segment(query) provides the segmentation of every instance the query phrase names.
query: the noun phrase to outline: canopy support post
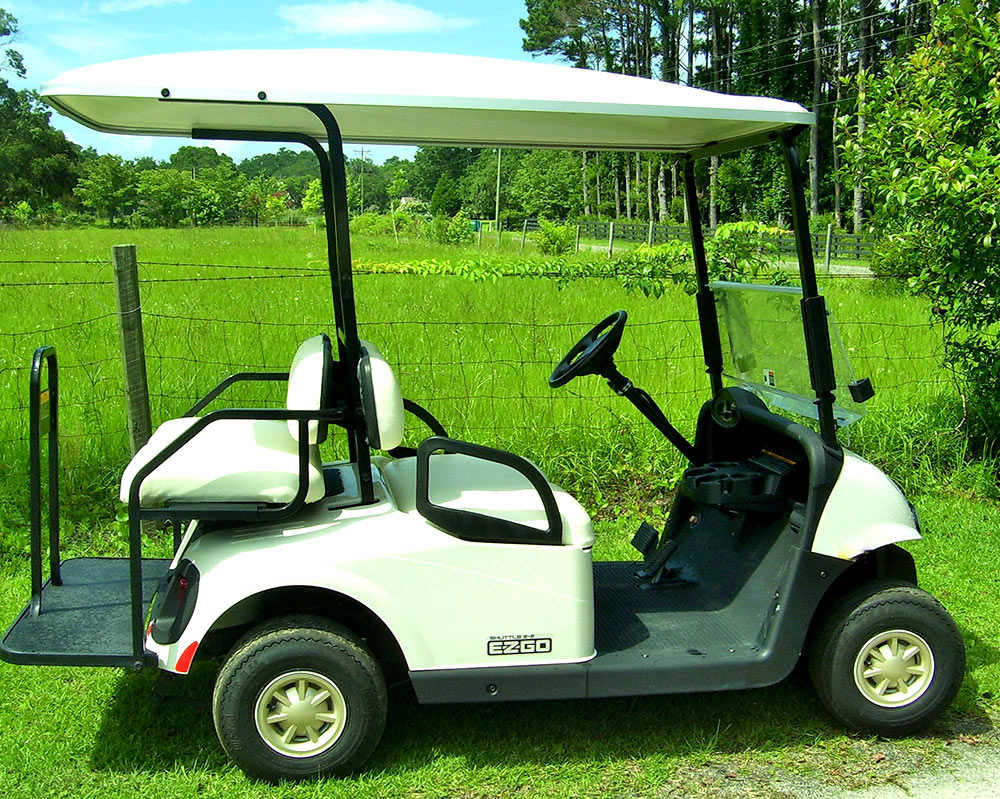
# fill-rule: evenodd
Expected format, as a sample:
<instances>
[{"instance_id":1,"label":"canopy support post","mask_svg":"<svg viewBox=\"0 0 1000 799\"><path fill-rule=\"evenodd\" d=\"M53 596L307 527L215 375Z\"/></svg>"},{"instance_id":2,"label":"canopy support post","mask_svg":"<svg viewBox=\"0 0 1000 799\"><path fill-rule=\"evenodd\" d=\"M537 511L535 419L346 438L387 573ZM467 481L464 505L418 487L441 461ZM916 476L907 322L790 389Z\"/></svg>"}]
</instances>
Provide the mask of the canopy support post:
<instances>
[{"instance_id":1,"label":"canopy support post","mask_svg":"<svg viewBox=\"0 0 1000 799\"><path fill-rule=\"evenodd\" d=\"M690 228L690 234L697 280L697 305L704 358L711 385L712 397L716 396L722 389L722 351L714 296L711 289L706 256L702 223L698 202L693 159L689 158L684 161L684 190Z\"/></svg>"},{"instance_id":2,"label":"canopy support post","mask_svg":"<svg viewBox=\"0 0 1000 799\"><path fill-rule=\"evenodd\" d=\"M822 439L828 447L838 449L837 430L833 409L836 381L832 357L825 299L818 291L805 197L805 177L794 138L798 131L794 130L780 137L786 168L791 200L791 212L802 290L801 306L811 385L815 393Z\"/></svg>"}]
</instances>

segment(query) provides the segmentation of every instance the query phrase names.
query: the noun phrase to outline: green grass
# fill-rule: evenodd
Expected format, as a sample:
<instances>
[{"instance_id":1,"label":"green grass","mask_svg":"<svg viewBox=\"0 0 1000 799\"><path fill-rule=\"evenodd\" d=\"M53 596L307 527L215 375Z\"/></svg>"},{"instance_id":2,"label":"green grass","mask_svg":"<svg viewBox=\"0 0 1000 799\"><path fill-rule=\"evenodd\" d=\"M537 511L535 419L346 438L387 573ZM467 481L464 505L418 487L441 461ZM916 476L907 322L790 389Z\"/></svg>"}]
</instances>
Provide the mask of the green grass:
<instances>
[{"instance_id":1,"label":"green grass","mask_svg":"<svg viewBox=\"0 0 1000 799\"><path fill-rule=\"evenodd\" d=\"M959 432L962 405L939 363L939 332L929 326L923 304L858 280L821 278L858 374L869 374L881 392L852 434L851 446L886 469L914 499L924 519L925 539L912 545L923 584L954 612L969 647L969 673L955 707L929 735L895 743L846 736L829 718L800 674L770 689L729 694L479 707L419 707L405 695L394 697L388 729L368 773L353 779L274 790L249 782L229 763L214 737L208 703L214 666L207 662L175 685L179 700L156 706L150 698L154 673L0 666L0 793L6 796L224 795L392 797L665 795L732 790L734 785L885 782L942 753L948 743L989 738L1000 707L1000 626L996 606L1000 552L994 464L971 453ZM80 285L0 287L4 305L0 344L0 620L12 620L28 595L25 557L26 366L35 345L54 342L59 351L64 409L62 445L66 553L123 552L115 484L128 456L108 248L124 240L138 245L154 422L176 415L228 373L246 368L285 369L299 340L333 326L328 280L320 274L152 264L194 263L315 270L323 267L324 236L305 229L258 229L18 232L0 229L0 260L60 261L60 265L0 263L0 284L58 281ZM652 393L688 436L706 389L692 299L676 288L657 300L627 293L613 281L516 278L477 283L457 277L373 274L355 280L362 334L377 344L397 368L405 393L429 407L454 435L523 452L578 495L597 520L596 558L628 557L628 540L640 520L662 521L681 462L632 408L594 379L581 379L556 392L544 385L548 372L580 334L612 310L627 307L631 318L617 362L622 371ZM361 266L421 260L482 259L484 250L439 248L358 237L354 255ZM280 400L255 389L234 399L255 402Z\"/></svg>"}]
</instances>

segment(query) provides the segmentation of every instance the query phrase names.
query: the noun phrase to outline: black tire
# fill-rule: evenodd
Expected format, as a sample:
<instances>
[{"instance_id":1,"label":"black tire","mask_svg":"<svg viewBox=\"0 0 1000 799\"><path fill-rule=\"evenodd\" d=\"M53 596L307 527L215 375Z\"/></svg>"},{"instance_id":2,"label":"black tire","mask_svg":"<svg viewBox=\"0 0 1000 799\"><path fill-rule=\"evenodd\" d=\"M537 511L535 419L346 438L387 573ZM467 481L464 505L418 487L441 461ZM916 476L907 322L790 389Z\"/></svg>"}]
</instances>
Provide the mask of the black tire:
<instances>
[{"instance_id":1,"label":"black tire","mask_svg":"<svg viewBox=\"0 0 1000 799\"><path fill-rule=\"evenodd\" d=\"M823 704L839 721L859 732L887 737L911 735L926 728L948 708L960 688L965 668L965 647L955 622L935 597L910 584L894 580L868 582L833 603L817 628L811 642L808 661L810 676Z\"/></svg>"},{"instance_id":2,"label":"black tire","mask_svg":"<svg viewBox=\"0 0 1000 799\"><path fill-rule=\"evenodd\" d=\"M272 782L344 775L358 770L375 750L384 729L387 710L387 694L382 672L368 649L351 632L320 617L288 616L260 626L239 641L220 670L213 695L213 718L218 736L225 751L248 776Z\"/></svg>"}]
</instances>

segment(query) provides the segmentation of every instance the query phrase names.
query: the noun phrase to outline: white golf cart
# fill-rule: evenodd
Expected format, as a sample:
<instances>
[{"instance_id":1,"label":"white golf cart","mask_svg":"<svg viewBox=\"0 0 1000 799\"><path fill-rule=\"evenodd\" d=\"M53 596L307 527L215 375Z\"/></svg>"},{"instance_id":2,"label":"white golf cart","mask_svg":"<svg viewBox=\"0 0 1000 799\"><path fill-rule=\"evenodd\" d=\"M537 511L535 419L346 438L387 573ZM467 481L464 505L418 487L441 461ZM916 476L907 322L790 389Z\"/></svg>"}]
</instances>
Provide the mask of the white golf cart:
<instances>
[{"instance_id":1,"label":"white golf cart","mask_svg":"<svg viewBox=\"0 0 1000 799\"><path fill-rule=\"evenodd\" d=\"M896 544L920 537L913 507L881 471L838 445L838 427L859 415L872 386L851 377L816 283L796 138L813 117L799 106L778 100L727 96L639 78L553 66L454 56L346 51L237 52L146 57L70 71L44 86L43 97L62 113L95 129L117 133L303 143L316 152L323 186L336 330L302 342L287 374L240 373L225 380L182 418L164 422L124 472L120 496L129 507L130 557L59 560L57 519L51 518L50 577L43 583L39 451L48 430L51 497L57 497L55 352L40 348L33 373L32 599L3 638L2 656L11 663L121 666L186 674L194 658L223 653L213 698L214 720L222 745L244 772L270 781L340 774L362 767L380 739L387 711L387 679L408 679L420 703L477 702L642 695L766 686L786 678L804 653L824 705L847 726L874 735L905 735L926 727L949 706L964 676L964 647L955 624L937 601L917 588L913 559ZM593 530L586 510L521 456L449 438L432 414L403 398L391 368L375 346L358 339L352 282L342 135L353 142L660 151L682 155L709 389L692 444L673 427L651 398L617 370L613 357L625 331L626 313L615 312L583 337L553 370L551 387L594 373L631 402L690 460L663 532L643 525L633 542L641 554L635 562L592 563ZM694 159L767 143L782 149L787 169L802 289L710 284L694 180ZM287 380L287 410L223 409L198 414L240 380ZM176 552L171 561L142 559L140 525L145 519L174 522ZM413 450L400 447L407 410L435 433ZM347 435L350 458L323 464L318 444L333 434ZM775 413L764 402L816 418L819 432Z\"/></svg>"}]
</instances>

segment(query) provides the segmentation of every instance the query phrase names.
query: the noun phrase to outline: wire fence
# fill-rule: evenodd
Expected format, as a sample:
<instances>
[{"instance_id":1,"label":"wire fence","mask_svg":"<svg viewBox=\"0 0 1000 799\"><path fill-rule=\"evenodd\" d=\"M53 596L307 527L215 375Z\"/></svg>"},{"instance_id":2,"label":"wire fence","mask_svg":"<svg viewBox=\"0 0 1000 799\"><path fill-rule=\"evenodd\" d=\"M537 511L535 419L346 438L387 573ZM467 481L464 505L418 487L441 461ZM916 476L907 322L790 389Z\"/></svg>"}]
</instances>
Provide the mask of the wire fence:
<instances>
[{"instance_id":1,"label":"wire fence","mask_svg":"<svg viewBox=\"0 0 1000 799\"><path fill-rule=\"evenodd\" d=\"M360 335L375 344L395 368L405 395L428 407L454 436L512 448L543 460L548 454L585 450L599 440L603 451L626 451L633 445L667 448L628 405L612 395L600 380L585 377L555 392L545 384L550 371L578 337L612 310L629 308L630 320L616 363L621 371L655 396L678 427L690 436L708 388L694 303L678 286L656 298L629 292L607 274L549 277L515 275L479 283L458 276L385 274L372 267L358 272L356 283ZM179 415L227 375L244 370L286 371L299 341L334 327L326 270L312 267L140 262L142 304L152 420L155 424ZM0 261L5 314L0 337L0 450L4 464L0 476L26 461L28 372L35 346L53 344L59 355L63 447L69 462L104 470L116 468L129 456L117 314L109 270L93 261L16 261L28 276L7 279L15 263ZM878 289L878 283L858 275L831 275L826 293L857 375L870 377L880 395L871 403L930 401L952 388L942 364L941 335L921 301ZM283 404L282 386L255 383L234 388L224 402L257 407ZM415 429L410 438L427 434Z\"/></svg>"}]
</instances>

